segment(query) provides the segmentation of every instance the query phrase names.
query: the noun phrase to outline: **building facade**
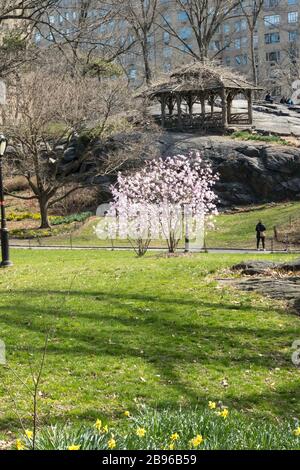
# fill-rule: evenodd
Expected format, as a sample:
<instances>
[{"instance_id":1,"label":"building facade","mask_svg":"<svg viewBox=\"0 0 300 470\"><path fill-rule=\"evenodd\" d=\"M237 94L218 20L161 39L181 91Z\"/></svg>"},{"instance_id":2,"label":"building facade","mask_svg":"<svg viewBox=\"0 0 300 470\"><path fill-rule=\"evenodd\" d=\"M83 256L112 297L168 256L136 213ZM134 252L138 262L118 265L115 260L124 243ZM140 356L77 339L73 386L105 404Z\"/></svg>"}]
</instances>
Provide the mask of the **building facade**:
<instances>
[{"instance_id":1,"label":"building facade","mask_svg":"<svg viewBox=\"0 0 300 470\"><path fill-rule=\"evenodd\" d=\"M299 53L299 40L300 0L264 0L251 35L250 27L253 5L261 3L247 0L243 4L233 9L217 28L208 46L208 55L224 65L239 71L249 79L254 79L254 74L259 85L270 89L273 95L291 94L292 82L300 78L298 71ZM173 68L192 60L196 56L192 54L198 47L193 28L187 14L175 0L160 0L157 15L154 20L152 29L147 36L149 61L154 77L164 72L171 72ZM84 21L90 22L87 32L94 35L94 42L99 42L99 53L101 54L105 47L117 47L124 46L125 53L119 55L117 59L122 65L132 83L142 84L144 76L144 65L139 43L135 43L135 34L130 22L116 14L109 14L108 9L96 7L99 2L95 2L95 7L91 7ZM62 30L65 35L77 34L80 27L80 0L62 0L60 7L48 17L54 31ZM35 43L41 44L54 39L52 30L46 35L40 30L35 32ZM214 0L212 0L210 8L214 8ZM133 46L126 50L131 41Z\"/></svg>"}]
</instances>

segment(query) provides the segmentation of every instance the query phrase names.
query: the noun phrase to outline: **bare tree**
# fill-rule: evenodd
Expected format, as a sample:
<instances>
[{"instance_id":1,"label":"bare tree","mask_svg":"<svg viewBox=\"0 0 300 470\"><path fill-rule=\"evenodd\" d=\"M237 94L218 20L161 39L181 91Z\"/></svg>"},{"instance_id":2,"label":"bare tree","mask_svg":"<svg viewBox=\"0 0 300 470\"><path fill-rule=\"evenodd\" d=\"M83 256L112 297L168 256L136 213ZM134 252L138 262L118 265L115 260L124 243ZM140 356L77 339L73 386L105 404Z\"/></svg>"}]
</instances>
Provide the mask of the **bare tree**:
<instances>
[{"instance_id":1,"label":"bare tree","mask_svg":"<svg viewBox=\"0 0 300 470\"><path fill-rule=\"evenodd\" d=\"M271 68L265 67L261 68L261 77L260 82L268 89L272 90L272 94L279 95L279 94L291 99L294 104L299 104L300 100L300 61L298 45L296 41L293 41L281 50L280 57L277 57Z\"/></svg>"},{"instance_id":2,"label":"bare tree","mask_svg":"<svg viewBox=\"0 0 300 470\"><path fill-rule=\"evenodd\" d=\"M59 0L1 0L0 9L0 23L8 20L28 22L32 23L36 23L42 19L46 11L59 3Z\"/></svg>"},{"instance_id":3,"label":"bare tree","mask_svg":"<svg viewBox=\"0 0 300 470\"><path fill-rule=\"evenodd\" d=\"M158 28L158 19L160 14L162 14L166 7L163 3L158 0L144 1L146 0L125 0L119 2L122 4L121 17L127 22L129 29L134 37L138 51L136 55L141 55L144 69L144 76L147 86L151 84L152 77L151 60L151 53L154 48L154 42L155 32Z\"/></svg>"},{"instance_id":4,"label":"bare tree","mask_svg":"<svg viewBox=\"0 0 300 470\"><path fill-rule=\"evenodd\" d=\"M196 59L202 61L208 57L209 53L209 46L215 35L222 24L228 19L240 2L236 0L169 0L169 6L173 6L177 9L179 8L186 22L190 26L196 45L195 49L191 44L191 37L187 38L181 35L177 27L173 25L167 15L162 14L162 28L169 33L186 52Z\"/></svg>"},{"instance_id":5,"label":"bare tree","mask_svg":"<svg viewBox=\"0 0 300 470\"><path fill-rule=\"evenodd\" d=\"M34 60L37 56L37 51L28 39L31 39L33 29L41 22L45 23L47 19L46 12L59 2L56 0L40 0L36 1L28 0L1 0L0 5L0 77L6 77L13 73L17 73L20 68L23 64Z\"/></svg>"},{"instance_id":6,"label":"bare tree","mask_svg":"<svg viewBox=\"0 0 300 470\"><path fill-rule=\"evenodd\" d=\"M50 73L49 70L37 69L20 78L14 93L14 99L10 100L4 129L11 142L10 154L15 174L22 175L27 179L32 194L28 196L12 194L24 199L38 199L41 217L41 228L49 228L48 209L62 199L82 186L85 175L81 174L81 180L74 186L74 178L64 168L68 168L65 150L72 147L80 164L86 161L88 169L92 160L91 146L94 141L104 140L116 129L117 113L123 110L129 109L128 100L129 94L121 81L111 80L100 86L96 78ZM95 164L94 176L115 174L132 155L128 152L102 153Z\"/></svg>"},{"instance_id":7,"label":"bare tree","mask_svg":"<svg viewBox=\"0 0 300 470\"><path fill-rule=\"evenodd\" d=\"M250 35L250 56L252 72L252 77L253 81L256 86L258 85L258 80L257 65L255 49L255 33L262 9L264 5L264 0L250 0L246 2L241 0L239 1L242 14L242 17L246 19L249 33Z\"/></svg>"},{"instance_id":8,"label":"bare tree","mask_svg":"<svg viewBox=\"0 0 300 470\"><path fill-rule=\"evenodd\" d=\"M78 64L97 67L99 64L99 69L103 71L106 64L108 69L115 60L130 49L133 43L128 37L126 28L120 28L119 13L121 8L118 0L75 0L69 4L59 3L46 11L44 15L43 20L36 24L35 30L39 37L39 41L43 41L45 45L57 47L64 52L74 72Z\"/></svg>"}]
</instances>

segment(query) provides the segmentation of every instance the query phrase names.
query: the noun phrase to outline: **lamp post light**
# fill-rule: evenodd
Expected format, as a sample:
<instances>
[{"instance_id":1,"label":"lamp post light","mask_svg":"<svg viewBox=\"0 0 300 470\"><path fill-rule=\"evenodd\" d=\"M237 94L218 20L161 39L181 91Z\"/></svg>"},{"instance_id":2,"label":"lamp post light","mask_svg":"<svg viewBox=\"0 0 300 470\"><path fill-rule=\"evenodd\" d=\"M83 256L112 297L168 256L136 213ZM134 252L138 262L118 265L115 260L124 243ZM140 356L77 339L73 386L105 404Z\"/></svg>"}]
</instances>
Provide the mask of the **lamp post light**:
<instances>
[{"instance_id":1,"label":"lamp post light","mask_svg":"<svg viewBox=\"0 0 300 470\"><path fill-rule=\"evenodd\" d=\"M9 260L9 235L6 223L5 212L4 193L3 184L3 180L2 167L3 157L6 151L7 145L7 140L4 135L0 135L0 195L1 217L1 243L2 261L0 265L1 268L9 267L14 264Z\"/></svg>"}]
</instances>

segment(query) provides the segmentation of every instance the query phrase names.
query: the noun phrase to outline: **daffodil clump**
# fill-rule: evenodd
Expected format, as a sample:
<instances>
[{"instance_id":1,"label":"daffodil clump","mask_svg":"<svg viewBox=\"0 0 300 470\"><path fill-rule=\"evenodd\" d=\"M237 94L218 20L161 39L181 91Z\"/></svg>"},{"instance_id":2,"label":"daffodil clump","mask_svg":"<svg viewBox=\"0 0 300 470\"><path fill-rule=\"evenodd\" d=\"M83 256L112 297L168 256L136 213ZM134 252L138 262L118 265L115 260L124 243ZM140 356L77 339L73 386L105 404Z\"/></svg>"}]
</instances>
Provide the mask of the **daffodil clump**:
<instances>
[{"instance_id":1,"label":"daffodil clump","mask_svg":"<svg viewBox=\"0 0 300 470\"><path fill-rule=\"evenodd\" d=\"M70 451L76 451L80 450L80 447L82 446L73 444L69 446L68 449Z\"/></svg>"},{"instance_id":2,"label":"daffodil clump","mask_svg":"<svg viewBox=\"0 0 300 470\"><path fill-rule=\"evenodd\" d=\"M194 437L194 438L190 440L190 447L194 449L200 448L199 447L204 441L202 435L198 434L198 435Z\"/></svg>"},{"instance_id":3,"label":"daffodil clump","mask_svg":"<svg viewBox=\"0 0 300 470\"><path fill-rule=\"evenodd\" d=\"M241 414L218 401L209 401L205 408L199 409L159 410L152 410L144 407L138 412L121 411L121 420L114 426L108 426L99 418L91 425L76 429L69 426L65 427L56 426L37 432L35 439L35 449L58 450L166 450L170 451L185 450L200 451L204 450L241 449L264 449L267 442L268 449L300 449L300 428L298 420L294 424L286 423L276 423ZM33 440L33 431L25 429L23 437L16 440L15 445L16 450L28 450L32 448Z\"/></svg>"},{"instance_id":4,"label":"daffodil clump","mask_svg":"<svg viewBox=\"0 0 300 470\"><path fill-rule=\"evenodd\" d=\"M300 426L298 427L294 430L294 434L296 437L300 437Z\"/></svg>"},{"instance_id":5,"label":"daffodil clump","mask_svg":"<svg viewBox=\"0 0 300 470\"><path fill-rule=\"evenodd\" d=\"M97 419L94 425L94 428L100 433L108 434L107 433L109 432L108 425L103 425L102 420L98 419Z\"/></svg>"}]
</instances>

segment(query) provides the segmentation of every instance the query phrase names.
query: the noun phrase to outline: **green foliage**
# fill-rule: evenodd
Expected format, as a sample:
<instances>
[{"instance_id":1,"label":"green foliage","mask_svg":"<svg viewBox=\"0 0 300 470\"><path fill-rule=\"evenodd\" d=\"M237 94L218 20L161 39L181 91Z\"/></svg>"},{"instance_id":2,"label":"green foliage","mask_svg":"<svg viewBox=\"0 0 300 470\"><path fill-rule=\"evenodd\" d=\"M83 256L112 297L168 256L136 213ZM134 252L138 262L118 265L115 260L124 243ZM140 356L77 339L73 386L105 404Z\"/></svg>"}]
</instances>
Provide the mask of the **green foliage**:
<instances>
[{"instance_id":1,"label":"green foliage","mask_svg":"<svg viewBox=\"0 0 300 470\"><path fill-rule=\"evenodd\" d=\"M59 425L44 429L39 433L37 441L37 450L67 450L72 446L78 446L82 450L106 450L115 445L115 450L185 450L189 449L206 450L270 450L300 449L300 437L294 434L300 423L294 420L276 422L269 419L258 419L230 410L226 419L219 415L220 411L200 408L192 408L184 409L172 409L154 410L143 407L135 416L127 418L127 422L122 422L116 427L105 426L99 421L96 429L95 425L78 427L64 426ZM30 448L30 441L26 440L29 448ZM193 441L198 435L198 439Z\"/></svg>"},{"instance_id":2,"label":"green foliage","mask_svg":"<svg viewBox=\"0 0 300 470\"><path fill-rule=\"evenodd\" d=\"M52 236L58 235L61 233L59 230L51 229L26 229L22 228L24 229L14 229L10 231L10 234L12 238L19 239L25 239L29 240L31 239L48 238Z\"/></svg>"},{"instance_id":3,"label":"green foliage","mask_svg":"<svg viewBox=\"0 0 300 470\"><path fill-rule=\"evenodd\" d=\"M54 137L68 138L71 131L71 129L66 123L57 121L58 122L52 121L51 121L46 124L44 131L49 138Z\"/></svg>"},{"instance_id":4,"label":"green foliage","mask_svg":"<svg viewBox=\"0 0 300 470\"><path fill-rule=\"evenodd\" d=\"M272 135L267 136L265 135L257 134L253 134L249 132L245 131L237 131L237 132L232 133L231 138L239 140L256 141L269 143L273 143L287 146L292 145L287 141L278 136Z\"/></svg>"},{"instance_id":5,"label":"green foliage","mask_svg":"<svg viewBox=\"0 0 300 470\"><path fill-rule=\"evenodd\" d=\"M124 73L119 65L100 58L91 60L88 64L84 64L83 73L92 77L105 78L119 77Z\"/></svg>"},{"instance_id":6,"label":"green foliage","mask_svg":"<svg viewBox=\"0 0 300 470\"><path fill-rule=\"evenodd\" d=\"M83 222L92 216L94 214L91 212L85 212L78 214L74 214L67 216L50 216L50 221L53 226L65 224L70 224L76 222Z\"/></svg>"},{"instance_id":7,"label":"green foliage","mask_svg":"<svg viewBox=\"0 0 300 470\"><path fill-rule=\"evenodd\" d=\"M76 222L83 222L94 214L91 212L82 212L84 213L73 214L66 216L49 216L49 219L52 225L57 225L70 224ZM12 221L35 220L39 221L41 218L40 213L22 212L10 212L7 216L7 221Z\"/></svg>"},{"instance_id":8,"label":"green foliage","mask_svg":"<svg viewBox=\"0 0 300 470\"><path fill-rule=\"evenodd\" d=\"M2 39L2 43L1 48L6 51L9 52L16 52L21 51L26 49L26 39L17 31L13 31L3 37Z\"/></svg>"},{"instance_id":9,"label":"green foliage","mask_svg":"<svg viewBox=\"0 0 300 470\"><path fill-rule=\"evenodd\" d=\"M86 147L92 142L100 138L106 138L117 133L124 133L128 132L133 129L132 124L125 118L114 117L113 119L109 119L106 123L104 129L101 123L94 127L90 129L86 129L81 132L79 136L79 142Z\"/></svg>"}]
</instances>

